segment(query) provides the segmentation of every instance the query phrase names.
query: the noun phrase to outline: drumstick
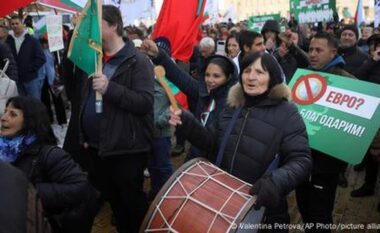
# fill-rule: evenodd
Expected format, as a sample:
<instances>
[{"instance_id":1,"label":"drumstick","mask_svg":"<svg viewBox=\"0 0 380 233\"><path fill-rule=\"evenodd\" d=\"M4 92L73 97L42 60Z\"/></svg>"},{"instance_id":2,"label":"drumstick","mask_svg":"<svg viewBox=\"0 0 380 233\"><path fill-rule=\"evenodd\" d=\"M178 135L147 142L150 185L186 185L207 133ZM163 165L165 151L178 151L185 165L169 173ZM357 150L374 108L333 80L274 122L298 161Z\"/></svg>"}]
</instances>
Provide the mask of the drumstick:
<instances>
[{"instance_id":1,"label":"drumstick","mask_svg":"<svg viewBox=\"0 0 380 233\"><path fill-rule=\"evenodd\" d=\"M176 99L175 99L174 95L170 89L168 85L164 79L165 75L165 70L163 66L159 65L154 68L154 71L157 79L161 85L164 89L169 99L171 105L174 111L180 110L179 109L178 104Z\"/></svg>"}]
</instances>

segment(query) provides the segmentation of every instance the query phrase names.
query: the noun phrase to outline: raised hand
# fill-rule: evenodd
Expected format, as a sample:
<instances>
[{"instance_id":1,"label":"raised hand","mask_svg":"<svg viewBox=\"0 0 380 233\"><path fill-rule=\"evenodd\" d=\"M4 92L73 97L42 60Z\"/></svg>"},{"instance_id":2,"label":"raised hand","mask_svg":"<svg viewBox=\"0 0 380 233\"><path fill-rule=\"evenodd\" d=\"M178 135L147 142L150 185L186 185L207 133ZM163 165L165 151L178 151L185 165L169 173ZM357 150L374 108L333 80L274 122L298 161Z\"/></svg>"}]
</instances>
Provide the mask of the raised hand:
<instances>
[{"instance_id":1,"label":"raised hand","mask_svg":"<svg viewBox=\"0 0 380 233\"><path fill-rule=\"evenodd\" d=\"M149 56L154 58L158 56L159 52L159 51L158 47L154 41L149 39L145 39L142 44L140 48L140 50Z\"/></svg>"},{"instance_id":2,"label":"raised hand","mask_svg":"<svg viewBox=\"0 0 380 233\"><path fill-rule=\"evenodd\" d=\"M272 38L268 38L265 43L265 46L267 50L271 50L274 49L275 44L274 43L273 39Z\"/></svg>"},{"instance_id":3,"label":"raised hand","mask_svg":"<svg viewBox=\"0 0 380 233\"><path fill-rule=\"evenodd\" d=\"M170 115L169 124L175 127L181 125L182 123L181 119L182 111L181 109L174 110L174 108L170 107Z\"/></svg>"}]
</instances>

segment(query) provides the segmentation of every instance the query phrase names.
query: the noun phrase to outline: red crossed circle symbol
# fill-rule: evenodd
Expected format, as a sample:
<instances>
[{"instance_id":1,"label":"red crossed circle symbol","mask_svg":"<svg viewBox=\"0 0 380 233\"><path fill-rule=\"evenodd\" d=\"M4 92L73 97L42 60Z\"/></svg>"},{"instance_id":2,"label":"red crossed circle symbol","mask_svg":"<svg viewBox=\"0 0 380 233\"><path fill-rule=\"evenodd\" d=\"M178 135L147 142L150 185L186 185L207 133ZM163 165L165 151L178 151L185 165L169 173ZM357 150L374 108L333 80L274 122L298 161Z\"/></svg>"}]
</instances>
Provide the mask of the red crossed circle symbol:
<instances>
[{"instance_id":1,"label":"red crossed circle symbol","mask_svg":"<svg viewBox=\"0 0 380 233\"><path fill-rule=\"evenodd\" d=\"M319 74L315 73L311 73L313 74L308 74L303 76L299 79L296 82L293 87L291 92L292 96L292 98L297 104L304 105L308 105L313 103L319 100L324 94L327 88L327 83L326 79ZM302 96L300 95L300 91L304 89L305 91L306 89L306 96ZM316 84L318 89L317 89L313 91L311 83L312 83Z\"/></svg>"}]
</instances>

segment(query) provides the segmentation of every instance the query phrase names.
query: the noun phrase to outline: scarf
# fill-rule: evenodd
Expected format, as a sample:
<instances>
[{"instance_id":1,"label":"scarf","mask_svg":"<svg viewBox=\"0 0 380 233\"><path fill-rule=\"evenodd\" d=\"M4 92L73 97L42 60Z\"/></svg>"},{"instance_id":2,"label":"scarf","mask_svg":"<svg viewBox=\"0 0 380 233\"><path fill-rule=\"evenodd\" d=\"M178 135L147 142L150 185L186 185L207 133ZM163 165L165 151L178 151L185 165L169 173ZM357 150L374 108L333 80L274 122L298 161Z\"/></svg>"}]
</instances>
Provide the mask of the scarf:
<instances>
[{"instance_id":1,"label":"scarf","mask_svg":"<svg viewBox=\"0 0 380 233\"><path fill-rule=\"evenodd\" d=\"M11 163L15 162L21 153L22 150L27 146L31 145L37 139L35 134L30 134L26 135L22 135L11 138L7 137L0 137L0 161L2 161L7 163Z\"/></svg>"}]
</instances>

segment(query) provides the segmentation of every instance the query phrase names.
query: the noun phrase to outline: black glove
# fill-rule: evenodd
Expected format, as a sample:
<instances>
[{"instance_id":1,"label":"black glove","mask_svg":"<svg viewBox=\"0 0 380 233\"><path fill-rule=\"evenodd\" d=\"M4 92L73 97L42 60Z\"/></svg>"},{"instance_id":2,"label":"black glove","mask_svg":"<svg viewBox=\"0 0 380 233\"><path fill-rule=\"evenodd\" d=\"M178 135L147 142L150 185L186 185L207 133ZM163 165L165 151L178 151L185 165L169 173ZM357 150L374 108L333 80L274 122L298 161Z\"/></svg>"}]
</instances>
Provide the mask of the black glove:
<instances>
[{"instance_id":1,"label":"black glove","mask_svg":"<svg viewBox=\"0 0 380 233\"><path fill-rule=\"evenodd\" d=\"M281 196L270 176L265 176L261 178L253 185L253 186L250 192L250 194L254 196L256 195L257 197L255 205L255 209L257 210L261 208L263 206L267 208L273 209L277 207L280 203Z\"/></svg>"}]
</instances>

